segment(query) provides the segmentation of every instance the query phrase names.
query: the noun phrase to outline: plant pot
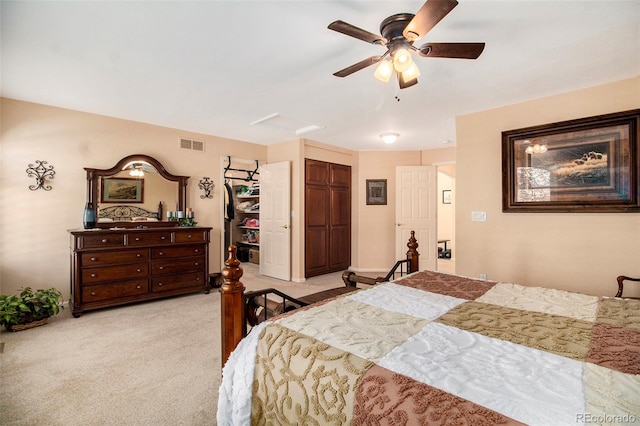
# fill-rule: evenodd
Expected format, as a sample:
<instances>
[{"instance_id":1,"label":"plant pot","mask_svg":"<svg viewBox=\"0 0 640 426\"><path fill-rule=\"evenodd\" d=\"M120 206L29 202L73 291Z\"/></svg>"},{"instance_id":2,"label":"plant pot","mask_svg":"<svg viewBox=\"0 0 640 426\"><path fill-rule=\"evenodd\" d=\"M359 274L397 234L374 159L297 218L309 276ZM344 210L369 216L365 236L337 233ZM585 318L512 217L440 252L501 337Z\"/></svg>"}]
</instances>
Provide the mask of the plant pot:
<instances>
[{"instance_id":1,"label":"plant pot","mask_svg":"<svg viewBox=\"0 0 640 426\"><path fill-rule=\"evenodd\" d=\"M27 323L21 324L10 325L6 326L7 330L15 332L40 326L44 325L48 323L48 317L46 317L39 320L35 320Z\"/></svg>"}]
</instances>

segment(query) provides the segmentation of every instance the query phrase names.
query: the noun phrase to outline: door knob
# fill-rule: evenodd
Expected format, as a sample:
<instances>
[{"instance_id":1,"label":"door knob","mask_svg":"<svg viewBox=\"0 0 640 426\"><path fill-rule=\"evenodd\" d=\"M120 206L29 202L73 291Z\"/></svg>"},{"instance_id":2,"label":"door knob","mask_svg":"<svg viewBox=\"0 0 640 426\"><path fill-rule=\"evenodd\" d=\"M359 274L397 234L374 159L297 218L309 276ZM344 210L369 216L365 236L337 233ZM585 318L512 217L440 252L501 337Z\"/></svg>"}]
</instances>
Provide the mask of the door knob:
<instances>
[{"instance_id":1,"label":"door knob","mask_svg":"<svg viewBox=\"0 0 640 426\"><path fill-rule=\"evenodd\" d=\"M405 225L400 223L399 223L395 224L399 227Z\"/></svg>"},{"instance_id":2,"label":"door knob","mask_svg":"<svg viewBox=\"0 0 640 426\"><path fill-rule=\"evenodd\" d=\"M288 225L283 225L282 228L287 229L288 229Z\"/></svg>"}]
</instances>

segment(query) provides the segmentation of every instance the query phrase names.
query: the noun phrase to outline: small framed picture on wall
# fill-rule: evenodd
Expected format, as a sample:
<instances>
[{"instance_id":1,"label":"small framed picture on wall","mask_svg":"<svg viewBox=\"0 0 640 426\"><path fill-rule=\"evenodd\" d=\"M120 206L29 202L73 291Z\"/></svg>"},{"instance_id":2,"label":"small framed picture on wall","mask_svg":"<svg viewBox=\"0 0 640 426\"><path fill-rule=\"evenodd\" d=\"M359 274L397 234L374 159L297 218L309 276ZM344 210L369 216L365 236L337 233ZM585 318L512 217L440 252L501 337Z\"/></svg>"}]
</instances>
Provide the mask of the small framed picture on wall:
<instances>
[{"instance_id":1,"label":"small framed picture on wall","mask_svg":"<svg viewBox=\"0 0 640 426\"><path fill-rule=\"evenodd\" d=\"M445 204L451 204L452 202L452 191L450 190L443 190L442 193L442 203Z\"/></svg>"},{"instance_id":2,"label":"small framed picture on wall","mask_svg":"<svg viewBox=\"0 0 640 426\"><path fill-rule=\"evenodd\" d=\"M366 205L387 205L387 179L366 179Z\"/></svg>"}]
</instances>

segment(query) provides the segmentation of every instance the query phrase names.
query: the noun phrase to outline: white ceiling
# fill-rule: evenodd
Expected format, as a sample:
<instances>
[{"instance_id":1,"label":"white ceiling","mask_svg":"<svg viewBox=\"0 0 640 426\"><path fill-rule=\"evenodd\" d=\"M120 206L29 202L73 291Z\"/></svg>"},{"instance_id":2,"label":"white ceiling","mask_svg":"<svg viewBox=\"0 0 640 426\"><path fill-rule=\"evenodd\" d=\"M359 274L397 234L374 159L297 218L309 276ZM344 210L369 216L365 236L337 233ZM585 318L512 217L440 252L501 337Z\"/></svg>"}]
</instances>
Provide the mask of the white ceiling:
<instances>
[{"instance_id":1,"label":"white ceiling","mask_svg":"<svg viewBox=\"0 0 640 426\"><path fill-rule=\"evenodd\" d=\"M381 83L373 77L374 66L342 79L331 74L367 57L384 53L382 48L327 29L327 24L339 19L377 34L381 20L395 13L416 13L423 1L1 1L1 96L262 144L276 143L296 138L295 130L311 125L323 127L302 137L356 150L406 150L436 148L455 144L455 116L640 75L640 1L504 1L460 0L460 4L416 45L426 42L486 42L486 48L478 60L464 60L414 57L422 73L418 85L400 91L394 83ZM400 133L400 139L391 147L385 146L377 135L389 131ZM260 124L249 124L277 112L278 117Z\"/></svg>"}]
</instances>

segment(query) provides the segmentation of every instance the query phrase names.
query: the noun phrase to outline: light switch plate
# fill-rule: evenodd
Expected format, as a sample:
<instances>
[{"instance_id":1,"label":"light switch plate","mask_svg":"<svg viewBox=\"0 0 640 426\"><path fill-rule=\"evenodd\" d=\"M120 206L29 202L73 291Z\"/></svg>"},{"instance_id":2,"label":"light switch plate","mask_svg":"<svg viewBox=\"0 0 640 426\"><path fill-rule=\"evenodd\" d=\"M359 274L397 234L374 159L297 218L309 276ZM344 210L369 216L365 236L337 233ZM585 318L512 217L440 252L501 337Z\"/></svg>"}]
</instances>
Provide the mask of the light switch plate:
<instances>
[{"instance_id":1,"label":"light switch plate","mask_svg":"<svg viewBox=\"0 0 640 426\"><path fill-rule=\"evenodd\" d=\"M486 211L472 211L471 220L473 221L477 221L484 222L487 220L486 217Z\"/></svg>"}]
</instances>

